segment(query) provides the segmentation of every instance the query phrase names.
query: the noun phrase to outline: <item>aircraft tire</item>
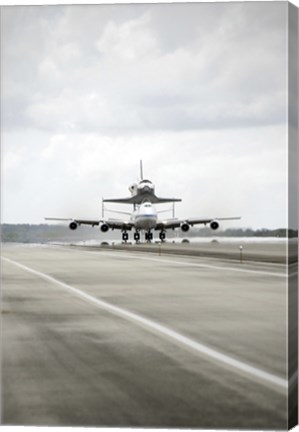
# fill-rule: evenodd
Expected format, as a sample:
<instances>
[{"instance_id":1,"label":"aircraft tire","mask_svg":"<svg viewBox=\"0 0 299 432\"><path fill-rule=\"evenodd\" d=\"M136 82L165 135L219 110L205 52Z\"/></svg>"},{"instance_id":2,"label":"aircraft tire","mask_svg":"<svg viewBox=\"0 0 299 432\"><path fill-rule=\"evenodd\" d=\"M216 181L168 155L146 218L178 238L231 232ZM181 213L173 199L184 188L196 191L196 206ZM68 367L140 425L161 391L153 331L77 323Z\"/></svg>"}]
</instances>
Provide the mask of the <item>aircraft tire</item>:
<instances>
[{"instance_id":1,"label":"aircraft tire","mask_svg":"<svg viewBox=\"0 0 299 432\"><path fill-rule=\"evenodd\" d=\"M166 237L166 235L165 231L161 231L159 235L159 237L162 242L165 241Z\"/></svg>"}]
</instances>

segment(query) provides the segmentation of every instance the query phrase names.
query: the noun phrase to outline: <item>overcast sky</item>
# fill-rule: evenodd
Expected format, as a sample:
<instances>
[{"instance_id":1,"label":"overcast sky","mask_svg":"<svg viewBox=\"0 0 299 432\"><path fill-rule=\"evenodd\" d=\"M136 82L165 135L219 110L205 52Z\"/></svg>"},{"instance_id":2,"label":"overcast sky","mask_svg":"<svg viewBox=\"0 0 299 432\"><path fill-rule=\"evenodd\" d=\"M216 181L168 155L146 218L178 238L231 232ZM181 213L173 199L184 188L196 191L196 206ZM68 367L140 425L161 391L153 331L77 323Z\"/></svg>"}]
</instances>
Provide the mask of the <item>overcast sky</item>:
<instances>
[{"instance_id":1,"label":"overcast sky","mask_svg":"<svg viewBox=\"0 0 299 432\"><path fill-rule=\"evenodd\" d=\"M156 195L181 197L184 201L177 205L177 217L242 216L242 221L224 225L263 228L287 227L287 56L287 2L252 3L155 4L92 6L32 6L2 8L2 223L42 223L44 216L71 217L101 217L101 198L129 196L128 186L139 177L139 159L143 160L145 177L151 179L156 186Z\"/></svg>"}]
</instances>

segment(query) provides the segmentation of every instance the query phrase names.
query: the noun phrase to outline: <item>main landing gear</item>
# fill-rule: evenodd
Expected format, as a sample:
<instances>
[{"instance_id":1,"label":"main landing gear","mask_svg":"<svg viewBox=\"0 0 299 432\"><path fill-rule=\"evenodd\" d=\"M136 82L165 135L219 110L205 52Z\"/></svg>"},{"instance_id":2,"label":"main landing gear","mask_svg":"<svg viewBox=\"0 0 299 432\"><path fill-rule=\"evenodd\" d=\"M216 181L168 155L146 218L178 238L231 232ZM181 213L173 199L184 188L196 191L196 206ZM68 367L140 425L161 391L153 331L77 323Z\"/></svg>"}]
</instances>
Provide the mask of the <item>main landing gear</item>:
<instances>
[{"instance_id":1,"label":"main landing gear","mask_svg":"<svg viewBox=\"0 0 299 432\"><path fill-rule=\"evenodd\" d=\"M153 239L153 233L151 231L147 231L146 233L145 231L145 239L147 242L151 242ZM161 241L161 242L165 242L166 238L166 232L167 231L163 230L159 233L159 237ZM135 239L135 234L134 237Z\"/></svg>"},{"instance_id":2,"label":"main landing gear","mask_svg":"<svg viewBox=\"0 0 299 432\"><path fill-rule=\"evenodd\" d=\"M166 236L166 232L165 231L161 231L159 235L159 237L161 241L161 242L165 242Z\"/></svg>"},{"instance_id":3,"label":"main landing gear","mask_svg":"<svg viewBox=\"0 0 299 432\"><path fill-rule=\"evenodd\" d=\"M127 232L125 230L122 234L122 239L125 244L127 242L129 237Z\"/></svg>"}]
</instances>

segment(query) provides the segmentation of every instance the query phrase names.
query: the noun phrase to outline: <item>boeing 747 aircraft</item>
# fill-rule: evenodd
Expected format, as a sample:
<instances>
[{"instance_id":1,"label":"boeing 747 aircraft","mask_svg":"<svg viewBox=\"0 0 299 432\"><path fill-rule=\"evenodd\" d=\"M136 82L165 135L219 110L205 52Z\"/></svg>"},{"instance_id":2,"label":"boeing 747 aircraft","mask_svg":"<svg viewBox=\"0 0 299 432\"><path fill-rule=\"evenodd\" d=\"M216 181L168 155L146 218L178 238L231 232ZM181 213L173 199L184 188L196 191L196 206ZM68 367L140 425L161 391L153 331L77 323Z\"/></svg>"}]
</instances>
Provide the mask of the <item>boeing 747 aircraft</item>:
<instances>
[{"instance_id":1,"label":"boeing 747 aircraft","mask_svg":"<svg viewBox=\"0 0 299 432\"><path fill-rule=\"evenodd\" d=\"M233 220L240 219L240 217L216 218L193 218L181 219L175 218L159 220L157 212L151 202L146 201L141 204L133 211L128 220L114 219L110 218L106 220L104 219L97 220L81 219L51 218L46 218L46 220L67 221L69 222L69 228L74 230L81 225L99 226L102 232L107 232L110 228L111 230L118 229L122 231L122 240L127 243L128 237L128 231L135 230L134 235L134 240L139 243L140 239L140 231L145 231L145 240L149 242L153 239L153 235L152 230L160 230L159 237L162 242L166 240L166 230L171 229L180 228L183 232L187 232L191 226L198 224L209 224L211 229L216 230L219 226L219 221L226 220Z\"/></svg>"}]
</instances>

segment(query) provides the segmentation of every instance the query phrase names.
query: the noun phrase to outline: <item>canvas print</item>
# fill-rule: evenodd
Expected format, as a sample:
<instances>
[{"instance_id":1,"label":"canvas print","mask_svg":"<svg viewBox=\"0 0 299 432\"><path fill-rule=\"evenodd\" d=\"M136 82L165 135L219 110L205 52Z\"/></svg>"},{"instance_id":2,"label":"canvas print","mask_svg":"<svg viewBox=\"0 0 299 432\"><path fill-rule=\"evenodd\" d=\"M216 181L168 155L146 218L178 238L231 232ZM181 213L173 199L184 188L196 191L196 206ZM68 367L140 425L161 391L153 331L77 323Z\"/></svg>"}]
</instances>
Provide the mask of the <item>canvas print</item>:
<instances>
[{"instance_id":1,"label":"canvas print","mask_svg":"<svg viewBox=\"0 0 299 432\"><path fill-rule=\"evenodd\" d=\"M291 3L267 2L22 6L1 7L1 196L1 282L1 425L280 430L287 430L297 424L297 341L298 302L297 287L298 226L297 207L298 85L298 10Z\"/></svg>"}]
</instances>

